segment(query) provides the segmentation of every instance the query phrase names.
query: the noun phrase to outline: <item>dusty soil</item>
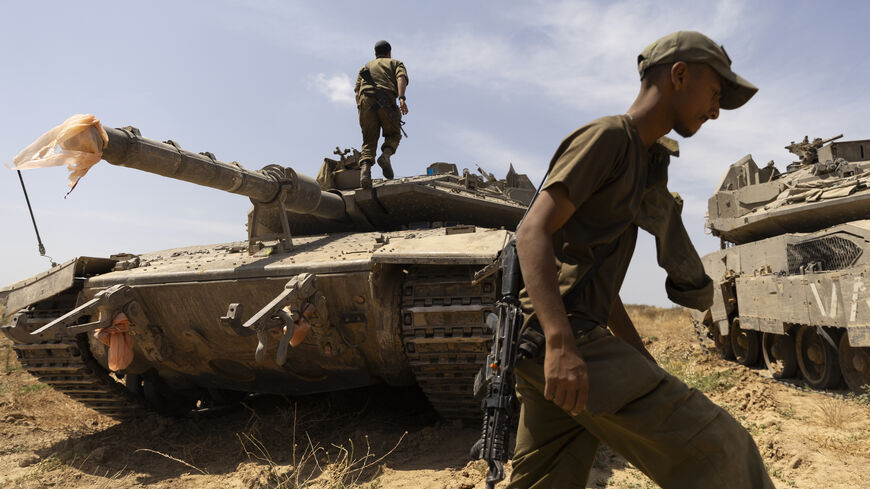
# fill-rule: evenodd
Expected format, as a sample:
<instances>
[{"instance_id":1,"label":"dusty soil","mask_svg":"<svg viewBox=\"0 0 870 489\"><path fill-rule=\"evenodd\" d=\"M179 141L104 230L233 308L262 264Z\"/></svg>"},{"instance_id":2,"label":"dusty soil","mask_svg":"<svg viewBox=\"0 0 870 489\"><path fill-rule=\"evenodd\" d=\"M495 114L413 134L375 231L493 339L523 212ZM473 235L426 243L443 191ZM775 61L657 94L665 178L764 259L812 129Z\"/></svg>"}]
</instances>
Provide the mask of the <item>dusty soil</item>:
<instances>
[{"instance_id":1,"label":"dusty soil","mask_svg":"<svg viewBox=\"0 0 870 489\"><path fill-rule=\"evenodd\" d=\"M20 369L5 337L0 334L0 488L129 488L146 486L158 488L413 488L483 489L486 463L468 460L467 451L479 434L478 427L441 421L415 389L376 388L304 398L252 397L236 408L170 419L153 416L121 423L101 416L43 385ZM867 396L840 400L819 393L775 383L761 372L716 359L699 346L686 311L633 305L629 310L651 351L665 367L728 409L754 436L778 488L862 488L870 478L870 403ZM598 455L587 488L651 488L658 487L619 456L604 448Z\"/></svg>"}]
</instances>

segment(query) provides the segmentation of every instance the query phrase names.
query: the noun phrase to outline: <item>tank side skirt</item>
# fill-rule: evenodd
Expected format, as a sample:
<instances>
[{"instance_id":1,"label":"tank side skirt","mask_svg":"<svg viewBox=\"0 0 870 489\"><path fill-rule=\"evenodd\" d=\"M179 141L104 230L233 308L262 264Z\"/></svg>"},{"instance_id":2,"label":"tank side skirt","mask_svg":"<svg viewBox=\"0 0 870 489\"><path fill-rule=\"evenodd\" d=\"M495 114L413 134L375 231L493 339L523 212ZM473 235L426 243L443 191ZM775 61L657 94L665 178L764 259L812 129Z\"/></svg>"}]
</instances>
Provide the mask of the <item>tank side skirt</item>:
<instances>
[{"instance_id":1,"label":"tank side skirt","mask_svg":"<svg viewBox=\"0 0 870 489\"><path fill-rule=\"evenodd\" d=\"M741 326L745 329L784 335L790 325L812 325L844 329L848 333L851 346L870 346L870 293L864 281L864 273L870 273L870 267L865 266L845 271L836 271L789 276L768 275L756 277L738 277L737 282L737 292L740 311Z\"/></svg>"}]
</instances>

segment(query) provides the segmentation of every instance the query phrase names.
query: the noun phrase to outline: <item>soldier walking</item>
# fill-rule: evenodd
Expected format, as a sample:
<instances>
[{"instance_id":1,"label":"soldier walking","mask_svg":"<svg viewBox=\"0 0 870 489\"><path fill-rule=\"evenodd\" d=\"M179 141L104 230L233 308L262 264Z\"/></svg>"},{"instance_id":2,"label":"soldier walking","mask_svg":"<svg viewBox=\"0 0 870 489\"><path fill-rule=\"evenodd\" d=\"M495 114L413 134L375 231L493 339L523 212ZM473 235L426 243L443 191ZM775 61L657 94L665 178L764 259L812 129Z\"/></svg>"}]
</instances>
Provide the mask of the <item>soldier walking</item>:
<instances>
[{"instance_id":1,"label":"soldier walking","mask_svg":"<svg viewBox=\"0 0 870 489\"><path fill-rule=\"evenodd\" d=\"M377 161L386 179L392 179L394 175L391 165L390 158L395 152L402 135L401 116L408 113L405 96L405 90L408 83L408 74L402 61L391 58L391 46L387 41L381 40L376 43L374 48L376 58L368 63L360 70L354 88L363 140L360 162L361 170L360 186L364 188L371 188L371 168L374 161L377 143L382 131L384 138L384 142L381 147L381 154ZM395 101L397 97L399 101L399 106Z\"/></svg>"},{"instance_id":2,"label":"soldier walking","mask_svg":"<svg viewBox=\"0 0 870 489\"><path fill-rule=\"evenodd\" d=\"M520 295L527 321L520 339L533 345L539 354L516 362L517 390L521 408L510 488L584 488L600 441L607 444L665 489L770 489L774 488L752 437L729 413L655 364L644 346L618 295L635 247L638 226L656 236L659 263L668 273L665 287L672 301L703 311L712 303L712 285L682 223L679 202L666 190L668 156L676 153L674 142L659 139L672 130L688 138L706 122L717 118L721 109L736 109L749 100L758 89L731 70L731 61L723 48L699 32L676 32L653 43L637 57L642 86L635 101L624 114L600 118L576 130L563 141L553 157L546 182L517 232L517 250L526 288Z\"/></svg>"}]
</instances>

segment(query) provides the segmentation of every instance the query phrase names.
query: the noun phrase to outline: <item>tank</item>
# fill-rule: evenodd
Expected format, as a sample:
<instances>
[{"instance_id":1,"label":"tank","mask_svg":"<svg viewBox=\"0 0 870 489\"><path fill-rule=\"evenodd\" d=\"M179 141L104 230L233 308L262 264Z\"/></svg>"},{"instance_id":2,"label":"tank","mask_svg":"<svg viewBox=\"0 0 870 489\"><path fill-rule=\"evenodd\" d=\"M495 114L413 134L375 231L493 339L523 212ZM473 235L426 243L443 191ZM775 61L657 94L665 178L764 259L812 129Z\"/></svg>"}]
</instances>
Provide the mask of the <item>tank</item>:
<instances>
[{"instance_id":1,"label":"tank","mask_svg":"<svg viewBox=\"0 0 870 489\"><path fill-rule=\"evenodd\" d=\"M0 290L0 304L7 312L2 332L10 338L22 367L48 385L102 413L121 419L151 409L173 416L195 408L235 402L247 393L302 395L380 384L399 386L418 384L442 417L480 419L480 406L471 393L474 376L486 358L490 336L484 317L494 310L499 288L496 259L521 218L535 190L528 178L512 169L503 180L481 170L477 175L445 162L430 164L422 176L375 181L371 189L359 188L358 152L336 150L337 159L326 159L317 180L277 164L255 171L217 160L212 154L188 152L171 140L163 143L144 138L136 128L105 129L108 139L101 157L106 162L247 196L253 205L238 242L191 246L136 255L122 254L105 257L79 257ZM115 326L125 316L133 361L112 371L111 350L93 334Z\"/></svg>"},{"instance_id":2,"label":"tank","mask_svg":"<svg viewBox=\"0 0 870 489\"><path fill-rule=\"evenodd\" d=\"M784 147L799 158L780 172L772 161L760 169L749 154L729 167L709 201L706 225L710 232L721 239L722 249L701 258L714 284L714 304L708 311L695 314L695 320L705 326L720 355L748 366L763 362L775 378L797 378L817 389L849 388L860 393L870 385L870 288L870 252L870 140L840 141L841 135L828 139L805 139Z\"/></svg>"}]
</instances>

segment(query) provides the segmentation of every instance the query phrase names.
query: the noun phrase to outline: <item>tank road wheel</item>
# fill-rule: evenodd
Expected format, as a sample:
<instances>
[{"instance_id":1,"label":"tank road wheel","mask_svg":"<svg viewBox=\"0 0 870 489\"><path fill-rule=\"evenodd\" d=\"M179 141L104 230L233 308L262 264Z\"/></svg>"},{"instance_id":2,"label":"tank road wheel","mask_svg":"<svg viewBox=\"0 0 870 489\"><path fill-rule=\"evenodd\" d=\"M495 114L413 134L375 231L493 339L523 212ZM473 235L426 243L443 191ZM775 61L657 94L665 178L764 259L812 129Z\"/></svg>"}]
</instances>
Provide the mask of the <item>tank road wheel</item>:
<instances>
[{"instance_id":1,"label":"tank road wheel","mask_svg":"<svg viewBox=\"0 0 870 489\"><path fill-rule=\"evenodd\" d=\"M128 374L125 378L125 384L127 389L136 396L144 400L149 407L163 416L178 417L185 415L196 406L196 401L187 399L172 391L161 382L159 378L155 379L133 374Z\"/></svg>"},{"instance_id":2,"label":"tank road wheel","mask_svg":"<svg viewBox=\"0 0 870 489\"><path fill-rule=\"evenodd\" d=\"M731 324L729 334L732 351L737 362L748 367L754 365L758 362L760 351L760 340L758 332L750 330L745 330L740 327L740 322L739 318L734 318Z\"/></svg>"},{"instance_id":3,"label":"tank road wheel","mask_svg":"<svg viewBox=\"0 0 870 489\"><path fill-rule=\"evenodd\" d=\"M208 388L209 399L208 400L211 407L224 407L233 406L240 403L242 401L248 396L248 392L229 390L230 389L212 388Z\"/></svg>"},{"instance_id":4,"label":"tank road wheel","mask_svg":"<svg viewBox=\"0 0 870 489\"><path fill-rule=\"evenodd\" d=\"M714 342L714 347L719 357L726 360L730 360L734 358L733 351L731 347L730 336L723 336L720 332L719 326L717 324L713 324L710 328L712 338Z\"/></svg>"},{"instance_id":5,"label":"tank road wheel","mask_svg":"<svg viewBox=\"0 0 870 489\"><path fill-rule=\"evenodd\" d=\"M808 326L804 325L799 328L796 336L795 347L798 365L804 378L809 385L816 389L827 389L835 387L840 381L842 377L838 363L838 351L820 335L814 326ZM836 342L837 338L831 333L832 338Z\"/></svg>"},{"instance_id":6,"label":"tank road wheel","mask_svg":"<svg viewBox=\"0 0 870 489\"><path fill-rule=\"evenodd\" d=\"M141 375L133 374L127 374L124 379L126 388L130 392L135 396L140 399L144 399L143 385L141 384L143 383Z\"/></svg>"},{"instance_id":7,"label":"tank road wheel","mask_svg":"<svg viewBox=\"0 0 870 489\"><path fill-rule=\"evenodd\" d=\"M870 348L863 347L853 347L849 344L848 335L843 334L839 342L839 356L841 372L846 383L851 390L857 393L863 393L864 389L870 388Z\"/></svg>"},{"instance_id":8,"label":"tank road wheel","mask_svg":"<svg viewBox=\"0 0 870 489\"><path fill-rule=\"evenodd\" d=\"M142 383L146 401L160 414L164 416L175 417L180 417L185 415L196 407L196 401L187 399L166 388L161 381L151 381L147 379Z\"/></svg>"},{"instance_id":9,"label":"tank road wheel","mask_svg":"<svg viewBox=\"0 0 870 489\"><path fill-rule=\"evenodd\" d=\"M764 362L767 368L775 379L789 378L794 377L797 372L798 367L794 341L793 337L787 334L779 335L781 334L763 333L762 338L762 350Z\"/></svg>"}]
</instances>

